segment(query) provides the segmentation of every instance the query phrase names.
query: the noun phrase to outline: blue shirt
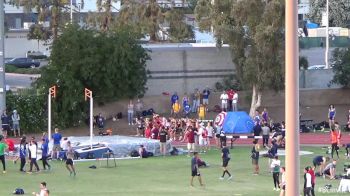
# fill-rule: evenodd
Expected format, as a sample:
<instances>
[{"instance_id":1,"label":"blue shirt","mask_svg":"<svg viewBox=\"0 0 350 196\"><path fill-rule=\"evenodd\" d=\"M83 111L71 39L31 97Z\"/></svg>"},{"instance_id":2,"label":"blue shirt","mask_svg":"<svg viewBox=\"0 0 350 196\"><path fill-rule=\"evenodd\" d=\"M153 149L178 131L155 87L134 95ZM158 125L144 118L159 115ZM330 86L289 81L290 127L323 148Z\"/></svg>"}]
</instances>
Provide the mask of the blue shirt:
<instances>
[{"instance_id":1,"label":"blue shirt","mask_svg":"<svg viewBox=\"0 0 350 196\"><path fill-rule=\"evenodd\" d=\"M20 158L25 158L26 156L26 150L27 152L26 145L24 144L20 144L19 154Z\"/></svg>"},{"instance_id":2,"label":"blue shirt","mask_svg":"<svg viewBox=\"0 0 350 196\"><path fill-rule=\"evenodd\" d=\"M192 171L195 171L196 170L198 166L197 165L197 158L195 157L193 157L191 161L191 167Z\"/></svg>"},{"instance_id":3,"label":"blue shirt","mask_svg":"<svg viewBox=\"0 0 350 196\"><path fill-rule=\"evenodd\" d=\"M53 141L54 141L54 145L60 145L60 142L62 138L62 135L60 133L56 133L52 135Z\"/></svg>"},{"instance_id":4,"label":"blue shirt","mask_svg":"<svg viewBox=\"0 0 350 196\"><path fill-rule=\"evenodd\" d=\"M178 95L174 94L173 96L172 94L171 101L173 105L179 98Z\"/></svg>"},{"instance_id":5,"label":"blue shirt","mask_svg":"<svg viewBox=\"0 0 350 196\"><path fill-rule=\"evenodd\" d=\"M184 109L185 113L189 113L191 110L190 104L189 106L188 104L184 106Z\"/></svg>"},{"instance_id":6,"label":"blue shirt","mask_svg":"<svg viewBox=\"0 0 350 196\"><path fill-rule=\"evenodd\" d=\"M230 155L230 153L228 148L226 147L225 146L222 150L222 158L225 159L229 159L230 157L229 153Z\"/></svg>"},{"instance_id":7,"label":"blue shirt","mask_svg":"<svg viewBox=\"0 0 350 196\"><path fill-rule=\"evenodd\" d=\"M41 146L42 154L43 157L47 157L48 151L48 143L44 142L44 144L43 142Z\"/></svg>"},{"instance_id":8,"label":"blue shirt","mask_svg":"<svg viewBox=\"0 0 350 196\"><path fill-rule=\"evenodd\" d=\"M208 99L210 94L210 91L208 90L203 90L203 99Z\"/></svg>"}]
</instances>

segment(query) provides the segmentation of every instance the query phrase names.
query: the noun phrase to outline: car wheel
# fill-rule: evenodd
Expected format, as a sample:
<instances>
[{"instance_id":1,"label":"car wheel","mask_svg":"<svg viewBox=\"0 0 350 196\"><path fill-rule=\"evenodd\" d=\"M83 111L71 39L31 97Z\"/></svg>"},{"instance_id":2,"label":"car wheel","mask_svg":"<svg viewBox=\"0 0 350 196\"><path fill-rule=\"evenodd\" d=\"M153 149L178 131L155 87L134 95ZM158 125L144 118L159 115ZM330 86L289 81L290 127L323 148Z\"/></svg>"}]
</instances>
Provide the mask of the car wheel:
<instances>
[{"instance_id":1,"label":"car wheel","mask_svg":"<svg viewBox=\"0 0 350 196\"><path fill-rule=\"evenodd\" d=\"M36 68L36 66L37 65L33 64L29 67L32 68Z\"/></svg>"}]
</instances>

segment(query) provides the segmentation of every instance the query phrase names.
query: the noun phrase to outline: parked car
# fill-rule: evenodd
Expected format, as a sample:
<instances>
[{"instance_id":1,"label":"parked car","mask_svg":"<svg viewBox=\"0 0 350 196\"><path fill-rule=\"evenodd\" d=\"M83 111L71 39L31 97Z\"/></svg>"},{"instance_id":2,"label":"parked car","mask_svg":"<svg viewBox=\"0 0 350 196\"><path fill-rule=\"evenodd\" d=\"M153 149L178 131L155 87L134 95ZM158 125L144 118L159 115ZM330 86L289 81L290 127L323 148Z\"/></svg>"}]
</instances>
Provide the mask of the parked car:
<instances>
[{"instance_id":1,"label":"parked car","mask_svg":"<svg viewBox=\"0 0 350 196\"><path fill-rule=\"evenodd\" d=\"M313 66L309 66L308 69L309 70L321 69L325 69L325 65L311 65Z\"/></svg>"},{"instance_id":2,"label":"parked car","mask_svg":"<svg viewBox=\"0 0 350 196\"><path fill-rule=\"evenodd\" d=\"M30 58L14 58L5 63L5 65L12 65L18 68L33 68L38 67L40 66L40 62L34 60Z\"/></svg>"}]
</instances>

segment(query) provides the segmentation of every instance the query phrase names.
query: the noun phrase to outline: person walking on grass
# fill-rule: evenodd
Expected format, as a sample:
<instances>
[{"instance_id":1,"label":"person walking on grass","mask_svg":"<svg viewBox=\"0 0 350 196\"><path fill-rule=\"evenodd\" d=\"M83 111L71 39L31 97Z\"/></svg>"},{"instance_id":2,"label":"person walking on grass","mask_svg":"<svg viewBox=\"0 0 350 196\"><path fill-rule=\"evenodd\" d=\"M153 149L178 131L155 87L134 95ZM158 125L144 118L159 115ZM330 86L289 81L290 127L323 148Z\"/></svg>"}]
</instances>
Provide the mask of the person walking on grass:
<instances>
[{"instance_id":1,"label":"person walking on grass","mask_svg":"<svg viewBox=\"0 0 350 196\"><path fill-rule=\"evenodd\" d=\"M332 128L331 133L331 147L332 145L331 153L331 158L333 159L334 150L336 152L338 160L339 158L339 152L338 154L339 146L338 148L339 135L337 131L336 132L335 128Z\"/></svg>"},{"instance_id":2,"label":"person walking on grass","mask_svg":"<svg viewBox=\"0 0 350 196\"><path fill-rule=\"evenodd\" d=\"M194 184L193 186L193 181L194 177L196 177L197 175L200 185L200 186L204 186L203 182L202 181L201 176L198 165L198 161L199 157L198 152L194 152L193 155L192 159L191 160L191 177L192 175L191 179L190 184L193 188Z\"/></svg>"},{"instance_id":3,"label":"person walking on grass","mask_svg":"<svg viewBox=\"0 0 350 196\"><path fill-rule=\"evenodd\" d=\"M6 173L6 169L5 156L5 151L8 147L6 143L2 141L3 138L1 134L0 137L0 159L2 163L3 167L3 171L4 175Z\"/></svg>"},{"instance_id":4,"label":"person walking on grass","mask_svg":"<svg viewBox=\"0 0 350 196\"><path fill-rule=\"evenodd\" d=\"M27 147L26 137L24 137L26 136L22 137L20 142L19 149L19 153L18 157L14 160L14 164L16 164L17 160L20 159L20 170L21 172L25 172L24 167L26 163Z\"/></svg>"},{"instance_id":5,"label":"person walking on grass","mask_svg":"<svg viewBox=\"0 0 350 196\"><path fill-rule=\"evenodd\" d=\"M270 167L272 171L273 177L274 186L273 190L278 191L280 190L280 183L279 178L281 162L278 158L278 156L275 156L274 159L273 159Z\"/></svg>"},{"instance_id":6,"label":"person walking on grass","mask_svg":"<svg viewBox=\"0 0 350 196\"><path fill-rule=\"evenodd\" d=\"M309 169L307 166L304 170L304 192L303 190L304 196L312 196L311 192L312 188L312 177L310 173L309 174Z\"/></svg>"},{"instance_id":7,"label":"person walking on grass","mask_svg":"<svg viewBox=\"0 0 350 196\"><path fill-rule=\"evenodd\" d=\"M53 159L57 158L56 159L60 158L59 157L59 153L61 149L61 142L62 136L59 132L58 128L55 128L55 133L51 136L53 140L53 145L51 157Z\"/></svg>"},{"instance_id":8,"label":"person walking on grass","mask_svg":"<svg viewBox=\"0 0 350 196\"><path fill-rule=\"evenodd\" d=\"M48 142L46 142L46 141L43 137L42 142L41 148L42 152L42 159L43 169L46 170L46 165L50 171L51 170L51 166L50 166L47 161L48 155L49 146L48 148Z\"/></svg>"},{"instance_id":9,"label":"person walking on grass","mask_svg":"<svg viewBox=\"0 0 350 196\"><path fill-rule=\"evenodd\" d=\"M69 141L66 143L68 144L68 148L66 154L67 158L66 163L66 167L70 173L70 177L73 173L74 176L76 176L76 172L73 162L74 155L74 151L71 145L71 142Z\"/></svg>"},{"instance_id":10,"label":"person walking on grass","mask_svg":"<svg viewBox=\"0 0 350 196\"><path fill-rule=\"evenodd\" d=\"M315 188L316 178L315 173L312 167L308 166L308 172L311 176L311 186L312 184L311 195L314 196L315 196Z\"/></svg>"},{"instance_id":11,"label":"person walking on grass","mask_svg":"<svg viewBox=\"0 0 350 196\"><path fill-rule=\"evenodd\" d=\"M254 172L253 174L256 175L260 174L259 173L259 158L260 144L259 146L258 141L256 138L253 142L254 145L251 152L253 154L251 155L252 161Z\"/></svg>"},{"instance_id":12,"label":"person walking on grass","mask_svg":"<svg viewBox=\"0 0 350 196\"><path fill-rule=\"evenodd\" d=\"M227 167L230 160L230 154L229 150L226 146L226 144L224 144L222 149L222 153L221 155L223 163L222 164L223 169L223 173L221 177L218 179L223 180L226 173L227 173L229 177L228 176L228 180L231 180L232 178L232 176L228 170Z\"/></svg>"},{"instance_id":13,"label":"person walking on grass","mask_svg":"<svg viewBox=\"0 0 350 196\"><path fill-rule=\"evenodd\" d=\"M38 167L37 160L37 156L38 148L37 144L34 139L33 137L30 142L29 148L30 154L30 169L28 173L30 174L32 173L33 165L35 166L37 172L40 172L39 165Z\"/></svg>"},{"instance_id":14,"label":"person walking on grass","mask_svg":"<svg viewBox=\"0 0 350 196\"><path fill-rule=\"evenodd\" d=\"M280 171L282 178L281 176L281 180L280 187L281 187L280 196L285 196L286 184L286 172L285 174L286 169L285 167L281 167Z\"/></svg>"}]
</instances>

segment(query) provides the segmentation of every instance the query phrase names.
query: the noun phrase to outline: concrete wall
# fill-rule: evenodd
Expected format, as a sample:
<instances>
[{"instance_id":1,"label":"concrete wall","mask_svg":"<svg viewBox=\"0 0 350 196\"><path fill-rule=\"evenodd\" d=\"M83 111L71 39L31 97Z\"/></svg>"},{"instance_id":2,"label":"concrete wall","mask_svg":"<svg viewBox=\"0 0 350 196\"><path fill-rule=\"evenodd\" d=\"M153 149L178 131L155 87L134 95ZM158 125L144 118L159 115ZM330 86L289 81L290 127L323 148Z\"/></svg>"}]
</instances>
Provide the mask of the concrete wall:
<instances>
[{"instance_id":1,"label":"concrete wall","mask_svg":"<svg viewBox=\"0 0 350 196\"><path fill-rule=\"evenodd\" d=\"M230 52L228 48L223 48L219 49L214 47L200 48L178 48L175 47L171 48L152 48L152 52L150 54L152 60L147 63L147 67L152 75L148 80L147 86L148 88L147 95L158 95L164 92L168 92L172 93L176 91L180 94L193 92L193 90L197 88L202 89L208 86L213 89L216 82L221 81L223 77L233 73L234 71L234 65L232 62Z\"/></svg>"},{"instance_id":2,"label":"concrete wall","mask_svg":"<svg viewBox=\"0 0 350 196\"><path fill-rule=\"evenodd\" d=\"M313 89L321 89L336 88L340 88L341 86L336 84L332 84L329 82L333 79L334 75L334 74L332 69L324 69L320 70L302 70L300 71L299 80L300 88Z\"/></svg>"},{"instance_id":3,"label":"concrete wall","mask_svg":"<svg viewBox=\"0 0 350 196\"><path fill-rule=\"evenodd\" d=\"M345 124L347 120L347 113L350 108L350 89L329 89L323 90L319 89L313 90L300 90L300 111L302 115L301 119L312 119L316 123L327 120L328 108L329 104L334 104L337 111L336 120L343 124ZM276 122L280 122L284 120L285 114L285 92L263 91L261 111L265 107L268 109L270 117ZM145 109L153 108L158 113L165 113L169 114L170 108L170 96L161 95L157 96L149 96L142 99ZM95 114L101 113L106 116L110 117L118 112L122 112L126 115L128 100L124 100L122 101L116 102L100 107L95 108ZM239 98L238 105L240 110L249 112L250 104L251 92L244 91L246 92L239 92ZM215 106L220 104L219 96L221 96L219 92L211 94L209 102L210 102L209 110ZM211 118L214 118L215 114L211 114ZM183 99L181 95L179 99Z\"/></svg>"}]
</instances>

